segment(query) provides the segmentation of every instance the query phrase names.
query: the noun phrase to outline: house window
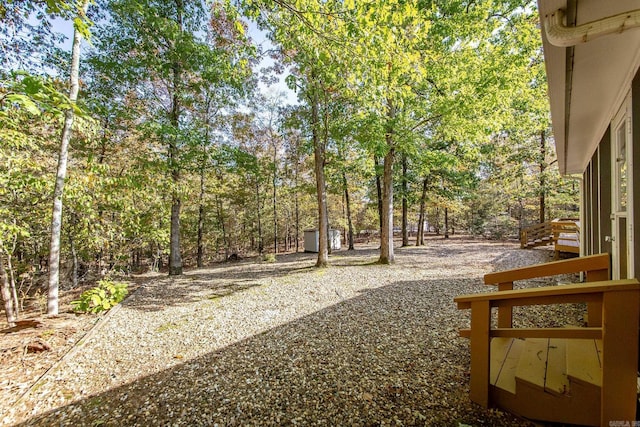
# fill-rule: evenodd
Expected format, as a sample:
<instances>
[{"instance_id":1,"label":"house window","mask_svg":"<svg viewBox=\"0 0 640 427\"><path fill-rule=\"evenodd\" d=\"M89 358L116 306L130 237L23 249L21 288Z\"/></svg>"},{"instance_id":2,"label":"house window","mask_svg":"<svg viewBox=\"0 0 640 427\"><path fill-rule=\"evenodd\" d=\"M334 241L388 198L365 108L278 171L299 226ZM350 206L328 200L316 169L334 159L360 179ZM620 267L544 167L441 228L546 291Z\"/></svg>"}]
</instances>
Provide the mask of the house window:
<instances>
[{"instance_id":1,"label":"house window","mask_svg":"<svg viewBox=\"0 0 640 427\"><path fill-rule=\"evenodd\" d=\"M616 142L616 170L617 192L616 203L618 212L622 212L626 211L627 205L627 125L625 119L618 127L616 131L617 135Z\"/></svg>"},{"instance_id":2,"label":"house window","mask_svg":"<svg viewBox=\"0 0 640 427\"><path fill-rule=\"evenodd\" d=\"M609 239L612 251L612 278L619 279L634 277L634 264L633 205L631 198L633 191L633 159L631 153L632 144L631 109L631 96L628 94L618 113L613 120L611 125L612 133L611 159L612 187L611 235Z\"/></svg>"}]
</instances>

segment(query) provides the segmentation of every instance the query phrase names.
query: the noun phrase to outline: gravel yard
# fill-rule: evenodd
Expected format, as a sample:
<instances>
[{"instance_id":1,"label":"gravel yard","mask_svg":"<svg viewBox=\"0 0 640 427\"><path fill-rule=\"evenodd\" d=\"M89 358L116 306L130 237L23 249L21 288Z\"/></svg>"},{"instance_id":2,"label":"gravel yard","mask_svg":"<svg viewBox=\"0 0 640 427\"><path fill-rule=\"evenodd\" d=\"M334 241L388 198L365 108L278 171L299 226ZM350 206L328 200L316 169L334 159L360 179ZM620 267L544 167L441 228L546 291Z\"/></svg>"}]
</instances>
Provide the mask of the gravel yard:
<instances>
[{"instance_id":1,"label":"gravel yard","mask_svg":"<svg viewBox=\"0 0 640 427\"><path fill-rule=\"evenodd\" d=\"M468 397L469 365L469 342L458 336L457 329L468 326L468 312L457 310L452 298L459 294L488 291L482 284L483 273L548 261L549 250L520 250L516 244L456 239L429 239L425 247L397 248L395 265L383 266L375 263L378 253L375 246L362 247L353 253L343 250L332 254L330 269L313 269L314 254L279 255L275 264L245 260L192 271L179 278L153 277L99 323L89 336L12 407L6 408L3 425L171 425L182 426L205 425L356 425L519 426L527 423L497 410L486 410L471 403ZM578 321L574 311L567 310L546 316L551 323Z\"/></svg>"}]
</instances>

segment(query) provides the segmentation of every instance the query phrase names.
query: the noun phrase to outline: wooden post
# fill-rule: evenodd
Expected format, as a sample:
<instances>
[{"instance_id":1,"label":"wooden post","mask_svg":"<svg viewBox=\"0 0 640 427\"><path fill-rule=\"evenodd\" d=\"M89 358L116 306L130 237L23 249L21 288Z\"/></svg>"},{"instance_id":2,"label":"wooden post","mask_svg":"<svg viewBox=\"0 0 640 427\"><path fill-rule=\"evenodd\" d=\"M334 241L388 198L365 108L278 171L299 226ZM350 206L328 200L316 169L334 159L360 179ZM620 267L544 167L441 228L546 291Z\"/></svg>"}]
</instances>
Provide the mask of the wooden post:
<instances>
[{"instance_id":1,"label":"wooden post","mask_svg":"<svg viewBox=\"0 0 640 427\"><path fill-rule=\"evenodd\" d=\"M479 301L471 303L471 333L470 342L471 362L470 385L470 397L472 401L484 407L489 407L490 344L490 339L489 335L491 315L490 301Z\"/></svg>"},{"instance_id":2,"label":"wooden post","mask_svg":"<svg viewBox=\"0 0 640 427\"><path fill-rule=\"evenodd\" d=\"M512 328L512 307L498 307L498 328ZM498 291L506 291L513 290L513 282L506 283L502 283L498 284Z\"/></svg>"},{"instance_id":3,"label":"wooden post","mask_svg":"<svg viewBox=\"0 0 640 427\"><path fill-rule=\"evenodd\" d=\"M603 299L603 332L601 410L601 425L606 426L615 421L628 422L635 421L637 393L638 342L639 335L638 331L640 311L640 292L636 291L604 292Z\"/></svg>"},{"instance_id":4,"label":"wooden post","mask_svg":"<svg viewBox=\"0 0 640 427\"><path fill-rule=\"evenodd\" d=\"M588 302L587 305L587 327L598 327L602 326L602 302ZM587 271L586 280L588 282L605 281L610 280L610 272L609 267L605 269Z\"/></svg>"}]
</instances>

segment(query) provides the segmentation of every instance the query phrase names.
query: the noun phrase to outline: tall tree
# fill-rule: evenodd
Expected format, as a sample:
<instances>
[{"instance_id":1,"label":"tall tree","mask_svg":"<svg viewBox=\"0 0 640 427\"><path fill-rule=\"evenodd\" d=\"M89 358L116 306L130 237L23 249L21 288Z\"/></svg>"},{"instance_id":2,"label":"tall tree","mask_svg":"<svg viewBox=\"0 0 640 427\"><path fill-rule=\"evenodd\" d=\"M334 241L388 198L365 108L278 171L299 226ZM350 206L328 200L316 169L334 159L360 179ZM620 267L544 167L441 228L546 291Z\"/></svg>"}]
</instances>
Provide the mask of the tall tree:
<instances>
[{"instance_id":1,"label":"tall tree","mask_svg":"<svg viewBox=\"0 0 640 427\"><path fill-rule=\"evenodd\" d=\"M540 154L539 167L539 187L540 185L539 194L539 223L545 223L546 205L546 178L545 173L547 168L546 157L546 148L545 129L540 134L540 149L539 156Z\"/></svg>"},{"instance_id":2,"label":"tall tree","mask_svg":"<svg viewBox=\"0 0 640 427\"><path fill-rule=\"evenodd\" d=\"M47 315L57 315L59 308L58 296L59 292L60 245L62 223L63 195L67 170L69 146L75 114L75 105L78 97L79 87L80 52L81 42L84 37L82 29L76 24L74 28L69 86L69 97L70 107L66 110L63 128L61 134L57 169L54 192L49 262L49 278L47 304ZM79 16L85 16L88 5L88 1L83 1L79 10Z\"/></svg>"},{"instance_id":3,"label":"tall tree","mask_svg":"<svg viewBox=\"0 0 640 427\"><path fill-rule=\"evenodd\" d=\"M210 41L211 33L208 29L210 17L213 23L231 21L231 26L212 26L226 38L228 31L235 31L239 38L244 38L244 27L239 23L232 7L225 8L219 3L214 3L211 11L204 2L177 0L166 2L151 0L114 0L107 3L111 21L99 26L99 39L98 54L103 57L102 63L109 67L119 78L137 88L147 107L147 111L142 112L142 127L166 147L166 164L171 202L169 260L169 275L181 275L183 270L181 247L181 213L183 201L183 172L191 152L197 149L196 141L188 137L190 133L189 127L192 122L188 108L195 96L207 85L218 85L222 82L240 85L249 73L248 50L232 42L215 44Z\"/></svg>"},{"instance_id":4,"label":"tall tree","mask_svg":"<svg viewBox=\"0 0 640 427\"><path fill-rule=\"evenodd\" d=\"M326 182L325 173L327 136L322 117L322 103L327 100L322 97L328 85L333 83L332 77L338 75L327 44L331 44L330 34L333 23L324 18L339 6L339 2L333 1L323 3L312 0L304 0L294 4L278 1L246 2L248 12L259 20L260 25L269 31L270 38L280 46L283 61L291 66L293 72L288 82L300 92L299 98L307 104L309 111L309 124L314 151L314 168L316 183L317 209L319 244L316 266L323 267L327 265L329 251Z\"/></svg>"}]
</instances>

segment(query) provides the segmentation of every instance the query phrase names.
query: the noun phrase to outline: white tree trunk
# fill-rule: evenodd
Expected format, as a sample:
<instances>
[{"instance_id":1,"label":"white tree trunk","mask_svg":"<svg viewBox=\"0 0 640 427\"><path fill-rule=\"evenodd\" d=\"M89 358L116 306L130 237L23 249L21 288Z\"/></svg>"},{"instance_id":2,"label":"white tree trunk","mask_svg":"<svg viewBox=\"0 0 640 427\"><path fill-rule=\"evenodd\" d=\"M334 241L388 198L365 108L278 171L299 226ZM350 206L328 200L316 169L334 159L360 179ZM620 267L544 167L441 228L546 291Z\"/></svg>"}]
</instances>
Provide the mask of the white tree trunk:
<instances>
[{"instance_id":1,"label":"white tree trunk","mask_svg":"<svg viewBox=\"0 0 640 427\"><path fill-rule=\"evenodd\" d=\"M61 234L63 203L62 198L67 171L69 142L71 138L74 119L74 111L72 107L65 112L64 125L62 131L54 193L49 262L49 277L47 307L47 315L57 315L59 310L58 297L59 283ZM73 39L71 63L69 100L72 104L76 104L79 88L79 76L80 48L83 35L75 29Z\"/></svg>"}]
</instances>

